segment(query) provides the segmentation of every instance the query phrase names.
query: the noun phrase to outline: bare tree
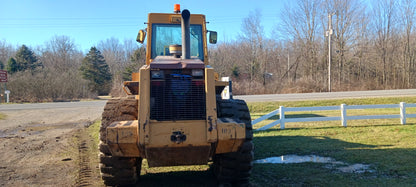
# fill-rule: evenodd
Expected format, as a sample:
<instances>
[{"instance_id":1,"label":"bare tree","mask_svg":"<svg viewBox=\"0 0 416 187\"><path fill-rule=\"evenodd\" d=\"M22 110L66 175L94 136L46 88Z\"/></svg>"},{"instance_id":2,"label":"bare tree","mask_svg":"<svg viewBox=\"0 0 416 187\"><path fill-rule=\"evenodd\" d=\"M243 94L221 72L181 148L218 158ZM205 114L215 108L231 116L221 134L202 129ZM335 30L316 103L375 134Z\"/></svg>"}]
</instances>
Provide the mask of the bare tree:
<instances>
[{"instance_id":1,"label":"bare tree","mask_svg":"<svg viewBox=\"0 0 416 187\"><path fill-rule=\"evenodd\" d=\"M249 13L248 17L244 18L242 24L242 33L241 38L244 44L246 44L250 51L249 52L250 55L248 56L249 64L250 79L252 82L255 78L256 72L260 71L264 73L265 69L265 64L263 51L264 47L263 40L264 32L263 27L261 23L261 19L262 15L260 10L257 9L253 12Z\"/></svg>"},{"instance_id":2,"label":"bare tree","mask_svg":"<svg viewBox=\"0 0 416 187\"><path fill-rule=\"evenodd\" d=\"M364 10L362 14L359 15L358 20L358 24L354 28L354 42L352 46L351 45L353 55L351 61L355 62L355 68L350 69L348 74L352 75L349 81L354 82L359 90L361 86L366 89L375 89L376 84L374 84L374 78L373 73L378 65L377 66L377 61L371 60L374 56L373 49L373 44L370 38L370 26L369 22L370 22L369 14ZM371 80L371 83L367 84L368 80Z\"/></svg>"},{"instance_id":3,"label":"bare tree","mask_svg":"<svg viewBox=\"0 0 416 187\"><path fill-rule=\"evenodd\" d=\"M393 43L393 35L396 31L396 1L392 0L380 0L375 3L373 10L373 26L375 29L375 43L376 51L382 63L382 79L378 82L386 88L389 82L388 75L389 66L391 66L393 56L392 56L394 49L392 45Z\"/></svg>"},{"instance_id":4,"label":"bare tree","mask_svg":"<svg viewBox=\"0 0 416 187\"><path fill-rule=\"evenodd\" d=\"M400 11L400 18L403 30L404 36L403 44L404 48L403 53L402 75L403 83L410 87L412 82L413 82L412 77L414 77L415 61L416 54L415 47L415 39L413 35L414 33L414 26L415 28L414 22L416 18L416 5L415 1L411 0L402 0L400 3L400 9L404 11Z\"/></svg>"},{"instance_id":5,"label":"bare tree","mask_svg":"<svg viewBox=\"0 0 416 187\"><path fill-rule=\"evenodd\" d=\"M13 48L12 45L8 44L5 40L1 41L0 39L0 61L6 64L10 57L14 56L16 52L16 49Z\"/></svg>"},{"instance_id":6,"label":"bare tree","mask_svg":"<svg viewBox=\"0 0 416 187\"><path fill-rule=\"evenodd\" d=\"M54 36L51 40L45 43L45 47L42 51L42 55L41 59L45 67L51 68L55 71L62 72L67 72L70 70L79 68L81 59L82 57L81 52L76 49L76 46L73 40L67 36Z\"/></svg>"},{"instance_id":7,"label":"bare tree","mask_svg":"<svg viewBox=\"0 0 416 187\"><path fill-rule=\"evenodd\" d=\"M322 26L319 22L322 12L320 9L322 4L321 0L297 0L294 6L286 5L280 16L282 23L278 28L286 37L292 41L293 47L297 54L293 55L298 61L302 67L302 76L308 77L312 80L322 80L323 75L318 72L322 72L317 68L321 67L318 53L321 48L321 43L323 34L318 33L318 32Z\"/></svg>"},{"instance_id":8,"label":"bare tree","mask_svg":"<svg viewBox=\"0 0 416 187\"><path fill-rule=\"evenodd\" d=\"M124 57L123 59L123 49L122 45L119 40L113 37L99 42L97 48L101 51L109 66L112 74L120 73L125 67L128 62Z\"/></svg>"},{"instance_id":9,"label":"bare tree","mask_svg":"<svg viewBox=\"0 0 416 187\"><path fill-rule=\"evenodd\" d=\"M326 0L324 4L327 10L327 14L334 14L335 19L335 23L333 24L334 32L334 38L336 57L338 72L338 83L340 88L340 84L351 78L345 76L347 76L351 73L348 71L349 67L347 67L347 71L344 69L347 61L352 62L351 48L356 45L359 40L359 36L357 33L359 25L363 20L362 20L365 8L365 5L358 0L353 1L349 0ZM354 65L350 63L350 66Z\"/></svg>"}]
</instances>

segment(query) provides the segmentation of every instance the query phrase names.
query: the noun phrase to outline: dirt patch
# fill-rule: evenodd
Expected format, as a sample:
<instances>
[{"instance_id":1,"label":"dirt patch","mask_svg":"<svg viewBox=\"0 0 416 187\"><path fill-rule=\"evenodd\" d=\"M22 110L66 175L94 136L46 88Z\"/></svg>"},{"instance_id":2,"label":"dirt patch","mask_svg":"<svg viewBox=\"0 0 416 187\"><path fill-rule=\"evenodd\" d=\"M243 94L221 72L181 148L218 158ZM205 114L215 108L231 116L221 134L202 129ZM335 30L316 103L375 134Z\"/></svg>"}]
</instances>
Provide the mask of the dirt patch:
<instances>
[{"instance_id":1,"label":"dirt patch","mask_svg":"<svg viewBox=\"0 0 416 187\"><path fill-rule=\"evenodd\" d=\"M96 149L94 143L88 134L88 127L95 120L100 118L103 108L104 102L100 101L98 102L51 103L29 104L18 104L4 105L0 106L0 111L5 117L0 120L0 186L81 186L85 184L95 186L100 186L94 180L101 181L97 175L98 161L97 154L93 155L88 155L89 151L84 150Z\"/></svg>"},{"instance_id":2,"label":"dirt patch","mask_svg":"<svg viewBox=\"0 0 416 187\"><path fill-rule=\"evenodd\" d=\"M99 163L97 147L97 140L94 139L88 129L82 129L77 132L75 136L77 144L78 153L77 157L78 167L77 177L75 185L78 186L104 186L103 182L102 182L99 170Z\"/></svg>"},{"instance_id":3,"label":"dirt patch","mask_svg":"<svg viewBox=\"0 0 416 187\"><path fill-rule=\"evenodd\" d=\"M100 186L100 182L98 168L98 160L88 153L94 146L94 142L86 130L86 126L90 125L90 122L79 123L44 125L29 125L25 127L19 126L16 128L0 131L0 165L0 186L96 186Z\"/></svg>"},{"instance_id":4,"label":"dirt patch","mask_svg":"<svg viewBox=\"0 0 416 187\"><path fill-rule=\"evenodd\" d=\"M73 144L72 140L73 129L64 126L53 126L55 127L45 130L30 130L20 127L16 129L7 130L2 132L2 137L0 137L0 146L2 151L0 151L0 186L29 186L52 185L65 185L72 184L74 180L73 174L75 166L75 160L65 161L61 161L74 156L68 150Z\"/></svg>"}]
</instances>

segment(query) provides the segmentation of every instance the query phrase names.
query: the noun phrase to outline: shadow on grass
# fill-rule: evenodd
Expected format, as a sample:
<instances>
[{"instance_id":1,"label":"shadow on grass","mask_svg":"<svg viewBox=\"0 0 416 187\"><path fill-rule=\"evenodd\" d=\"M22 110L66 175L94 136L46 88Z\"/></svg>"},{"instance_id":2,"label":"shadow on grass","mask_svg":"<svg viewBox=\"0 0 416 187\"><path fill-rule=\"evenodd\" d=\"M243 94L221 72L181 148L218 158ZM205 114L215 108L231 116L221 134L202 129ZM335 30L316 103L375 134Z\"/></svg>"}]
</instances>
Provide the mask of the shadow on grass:
<instances>
[{"instance_id":1,"label":"shadow on grass","mask_svg":"<svg viewBox=\"0 0 416 187\"><path fill-rule=\"evenodd\" d=\"M346 127L343 127L339 125L327 126L316 126L312 125L308 126L302 126L294 128L290 127L287 126L291 124L292 123L286 123L286 128L283 130L292 130L290 131L298 130L311 129L318 130L331 129L350 128L357 128L376 127L385 127L404 126L401 124L389 124L365 125L355 125L357 124L350 125ZM277 132L282 130L283 129L279 129L273 128L275 129L269 129L261 131L252 131L255 133L265 132L263 133L271 132ZM412 124L408 123L410 124L406 124L407 126L414 125L416 124ZM261 127L257 127L255 128L259 128Z\"/></svg>"},{"instance_id":2,"label":"shadow on grass","mask_svg":"<svg viewBox=\"0 0 416 187\"><path fill-rule=\"evenodd\" d=\"M177 171L167 172L149 173L141 175L139 181L135 186L167 186L171 187L171 186L175 187L176 186L180 187L185 186L197 186L206 187L217 186L217 181L215 177L210 169L204 171Z\"/></svg>"},{"instance_id":3,"label":"shadow on grass","mask_svg":"<svg viewBox=\"0 0 416 187\"><path fill-rule=\"evenodd\" d=\"M327 164L315 163L281 164L254 164L251 180L254 184L260 186L268 184L282 186L349 186L377 186L381 185L386 186L410 186L416 184L416 173L413 168L416 168L416 149L389 148L389 145L370 145L348 142L324 136L292 136L280 135L275 131L276 135L272 136L255 137L253 141L255 145L255 160L271 157L278 157L284 155L314 155L334 158L335 160L350 164L368 164L374 172L358 173L345 173L341 172L334 167Z\"/></svg>"},{"instance_id":4,"label":"shadow on grass","mask_svg":"<svg viewBox=\"0 0 416 187\"><path fill-rule=\"evenodd\" d=\"M342 151L348 149L363 149L374 148L375 146L356 143L352 143L330 138L323 136L267 136L265 137L257 137L253 140L255 145L255 159L258 159L275 156L279 156L287 154L299 154L297 155L315 154L321 156L327 156L328 153L336 151Z\"/></svg>"}]
</instances>

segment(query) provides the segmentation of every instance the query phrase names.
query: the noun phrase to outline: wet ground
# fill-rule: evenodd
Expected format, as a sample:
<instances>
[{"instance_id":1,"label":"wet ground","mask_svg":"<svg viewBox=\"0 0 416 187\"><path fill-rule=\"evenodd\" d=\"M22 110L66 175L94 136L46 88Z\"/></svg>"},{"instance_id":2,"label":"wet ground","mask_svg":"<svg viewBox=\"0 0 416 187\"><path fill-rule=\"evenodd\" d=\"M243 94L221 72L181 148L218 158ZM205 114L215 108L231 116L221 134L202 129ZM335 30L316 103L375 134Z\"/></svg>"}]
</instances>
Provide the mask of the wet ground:
<instances>
[{"instance_id":1,"label":"wet ground","mask_svg":"<svg viewBox=\"0 0 416 187\"><path fill-rule=\"evenodd\" d=\"M326 164L326 167L330 168L334 168L341 172L350 173L358 173L373 172L375 171L370 169L370 165L358 163L352 164L347 163L340 161L338 161L330 157L325 157L314 155L305 155L301 156L295 155L283 155L279 157L271 157L254 161L254 163L265 164L285 164L306 163L304 162L319 163Z\"/></svg>"}]
</instances>

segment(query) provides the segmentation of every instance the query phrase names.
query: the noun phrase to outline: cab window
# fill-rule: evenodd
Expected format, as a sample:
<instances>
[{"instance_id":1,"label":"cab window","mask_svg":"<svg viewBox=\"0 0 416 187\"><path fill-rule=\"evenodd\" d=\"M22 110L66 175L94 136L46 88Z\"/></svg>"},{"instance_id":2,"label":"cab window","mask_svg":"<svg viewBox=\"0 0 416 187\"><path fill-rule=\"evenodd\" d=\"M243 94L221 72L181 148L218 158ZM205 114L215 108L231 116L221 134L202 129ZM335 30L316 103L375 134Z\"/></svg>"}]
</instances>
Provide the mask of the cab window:
<instances>
[{"instance_id":1,"label":"cab window","mask_svg":"<svg viewBox=\"0 0 416 187\"><path fill-rule=\"evenodd\" d=\"M169 52L169 45L176 45L174 44L180 45L182 44L181 25L179 24L152 24L152 39L151 56L152 60L158 56L172 56ZM197 57L203 61L204 59L203 51L202 32L202 25L190 25L190 47L191 47L190 51L192 57Z\"/></svg>"}]
</instances>

